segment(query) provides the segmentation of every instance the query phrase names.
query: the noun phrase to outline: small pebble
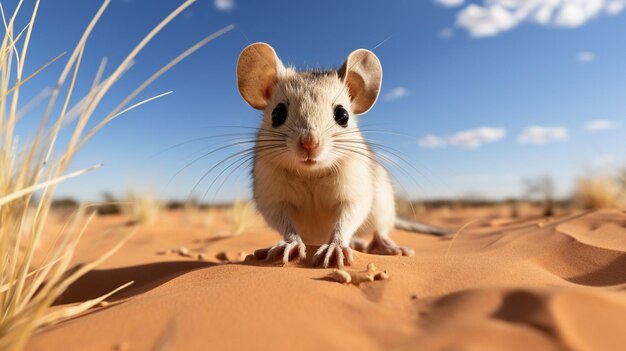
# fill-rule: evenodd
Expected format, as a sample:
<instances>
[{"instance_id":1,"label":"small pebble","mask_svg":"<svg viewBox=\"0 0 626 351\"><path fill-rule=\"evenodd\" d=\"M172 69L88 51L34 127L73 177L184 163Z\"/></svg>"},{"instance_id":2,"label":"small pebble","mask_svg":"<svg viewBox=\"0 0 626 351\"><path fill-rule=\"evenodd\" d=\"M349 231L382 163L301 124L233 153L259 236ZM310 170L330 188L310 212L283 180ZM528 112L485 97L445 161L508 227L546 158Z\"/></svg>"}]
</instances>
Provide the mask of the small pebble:
<instances>
[{"instance_id":1,"label":"small pebble","mask_svg":"<svg viewBox=\"0 0 626 351\"><path fill-rule=\"evenodd\" d=\"M130 344L127 342L122 342L122 343L115 345L113 349L116 351L126 351L130 350Z\"/></svg>"},{"instance_id":2,"label":"small pebble","mask_svg":"<svg viewBox=\"0 0 626 351\"><path fill-rule=\"evenodd\" d=\"M169 253L169 250L160 250L162 251L157 251L156 254L159 255L164 255Z\"/></svg>"},{"instance_id":3,"label":"small pebble","mask_svg":"<svg viewBox=\"0 0 626 351\"><path fill-rule=\"evenodd\" d=\"M376 266L372 263L368 263L367 268L367 272L372 273L376 271Z\"/></svg>"},{"instance_id":4,"label":"small pebble","mask_svg":"<svg viewBox=\"0 0 626 351\"><path fill-rule=\"evenodd\" d=\"M374 280L385 280L389 279L389 276L386 270L385 271L379 272L377 273L373 276Z\"/></svg>"},{"instance_id":5,"label":"small pebble","mask_svg":"<svg viewBox=\"0 0 626 351\"><path fill-rule=\"evenodd\" d=\"M206 254L204 253L200 253L197 255L197 259L200 260L205 260L206 258Z\"/></svg>"},{"instance_id":6,"label":"small pebble","mask_svg":"<svg viewBox=\"0 0 626 351\"><path fill-rule=\"evenodd\" d=\"M189 250L185 247L180 247L178 250L179 255L187 257L191 256L190 255Z\"/></svg>"},{"instance_id":7,"label":"small pebble","mask_svg":"<svg viewBox=\"0 0 626 351\"><path fill-rule=\"evenodd\" d=\"M235 252L237 253L223 251L223 252L218 253L216 256L217 259L223 262L232 263L239 263L244 261L248 255L246 252Z\"/></svg>"},{"instance_id":8,"label":"small pebble","mask_svg":"<svg viewBox=\"0 0 626 351\"><path fill-rule=\"evenodd\" d=\"M411 297L412 301L413 300L419 299L418 298L417 294L412 294Z\"/></svg>"},{"instance_id":9,"label":"small pebble","mask_svg":"<svg viewBox=\"0 0 626 351\"><path fill-rule=\"evenodd\" d=\"M336 269L330 274L330 278L331 278L336 281L342 283L347 284L351 283L352 279L351 275L347 272L343 270Z\"/></svg>"},{"instance_id":10,"label":"small pebble","mask_svg":"<svg viewBox=\"0 0 626 351\"><path fill-rule=\"evenodd\" d=\"M248 255L247 253L242 251L243 252L238 252L237 255L236 262L244 262L246 258Z\"/></svg>"},{"instance_id":11,"label":"small pebble","mask_svg":"<svg viewBox=\"0 0 626 351\"><path fill-rule=\"evenodd\" d=\"M102 301L98 304L102 307L106 307L110 305L110 303L106 301Z\"/></svg>"},{"instance_id":12,"label":"small pebble","mask_svg":"<svg viewBox=\"0 0 626 351\"><path fill-rule=\"evenodd\" d=\"M220 252L214 257L220 261L224 262L228 262L227 252Z\"/></svg>"}]
</instances>

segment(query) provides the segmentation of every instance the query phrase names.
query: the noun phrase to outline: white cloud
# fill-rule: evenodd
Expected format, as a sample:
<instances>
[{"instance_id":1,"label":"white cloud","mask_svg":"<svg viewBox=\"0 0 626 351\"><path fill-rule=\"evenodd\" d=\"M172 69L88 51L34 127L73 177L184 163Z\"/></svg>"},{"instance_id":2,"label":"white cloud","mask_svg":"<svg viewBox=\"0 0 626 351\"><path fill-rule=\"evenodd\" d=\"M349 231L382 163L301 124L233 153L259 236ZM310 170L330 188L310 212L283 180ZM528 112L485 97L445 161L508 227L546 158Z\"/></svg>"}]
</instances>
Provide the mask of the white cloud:
<instances>
[{"instance_id":1,"label":"white cloud","mask_svg":"<svg viewBox=\"0 0 626 351\"><path fill-rule=\"evenodd\" d=\"M535 144L539 145L551 142L558 141L562 141L566 139L568 134L567 129L563 127L530 126L524 129L518 138L518 142L522 144Z\"/></svg>"},{"instance_id":2,"label":"white cloud","mask_svg":"<svg viewBox=\"0 0 626 351\"><path fill-rule=\"evenodd\" d=\"M593 161L594 165L595 165L601 168L612 168L618 165L618 159L615 155L611 154L598 154L600 155L596 155Z\"/></svg>"},{"instance_id":3,"label":"white cloud","mask_svg":"<svg viewBox=\"0 0 626 351\"><path fill-rule=\"evenodd\" d=\"M423 148L444 148L450 145L465 149L475 149L486 143L492 143L500 140L504 138L506 134L506 129L493 127L481 127L473 129L458 132L447 138L442 138L431 134L427 135L418 141L418 145Z\"/></svg>"},{"instance_id":4,"label":"white cloud","mask_svg":"<svg viewBox=\"0 0 626 351\"><path fill-rule=\"evenodd\" d=\"M442 38L447 39L452 37L453 35L453 29L451 28L445 28L438 32L439 37Z\"/></svg>"},{"instance_id":5,"label":"white cloud","mask_svg":"<svg viewBox=\"0 0 626 351\"><path fill-rule=\"evenodd\" d=\"M570 1L565 1L560 10L557 14L554 20L556 25L564 27L577 27L597 16L602 9L606 6L607 1L601 0L586 0L582 1L578 0L568 0Z\"/></svg>"},{"instance_id":6,"label":"white cloud","mask_svg":"<svg viewBox=\"0 0 626 351\"><path fill-rule=\"evenodd\" d=\"M235 7L235 1L233 0L214 0L214 5L218 10L223 11L230 11L234 9Z\"/></svg>"},{"instance_id":7,"label":"white cloud","mask_svg":"<svg viewBox=\"0 0 626 351\"><path fill-rule=\"evenodd\" d=\"M596 56L595 53L588 51L582 51L576 54L576 60L581 63L588 63L594 60Z\"/></svg>"},{"instance_id":8,"label":"white cloud","mask_svg":"<svg viewBox=\"0 0 626 351\"><path fill-rule=\"evenodd\" d=\"M464 0L433 0L438 4L447 7L455 7L460 6L464 4Z\"/></svg>"},{"instance_id":9,"label":"white cloud","mask_svg":"<svg viewBox=\"0 0 626 351\"><path fill-rule=\"evenodd\" d=\"M478 37L494 36L511 29L524 22L534 22L543 26L553 26L571 28L580 26L602 14L617 15L626 9L626 0L481 0L477 3L471 3L461 8L457 15L456 24L469 32L471 36ZM451 6L448 4L460 2L453 0L440 0L436 2L444 6Z\"/></svg>"},{"instance_id":10,"label":"white cloud","mask_svg":"<svg viewBox=\"0 0 626 351\"><path fill-rule=\"evenodd\" d=\"M482 144L495 142L502 139L506 135L506 131L504 128L484 127L477 128L458 132L449 138L449 143L462 148L471 149L478 148Z\"/></svg>"},{"instance_id":11,"label":"white cloud","mask_svg":"<svg viewBox=\"0 0 626 351\"><path fill-rule=\"evenodd\" d=\"M622 0L613 0L615 1L610 1L607 5L606 10L608 14L614 15L618 14L623 11L626 6L626 1Z\"/></svg>"},{"instance_id":12,"label":"white cloud","mask_svg":"<svg viewBox=\"0 0 626 351\"><path fill-rule=\"evenodd\" d=\"M592 120L587 122L585 126L585 130L592 132L607 130L615 129L619 126L614 122L607 120L603 120L599 119L597 120Z\"/></svg>"},{"instance_id":13,"label":"white cloud","mask_svg":"<svg viewBox=\"0 0 626 351\"><path fill-rule=\"evenodd\" d=\"M386 94L385 95L385 100L390 101L396 100L407 95L408 94L408 90L406 88L402 87L396 87Z\"/></svg>"},{"instance_id":14,"label":"white cloud","mask_svg":"<svg viewBox=\"0 0 626 351\"><path fill-rule=\"evenodd\" d=\"M458 13L457 19L457 25L467 29L472 36L478 37L493 36L499 33L510 29L518 24L519 20L507 9L499 5L483 7L475 4L471 4Z\"/></svg>"},{"instance_id":15,"label":"white cloud","mask_svg":"<svg viewBox=\"0 0 626 351\"><path fill-rule=\"evenodd\" d=\"M434 135L431 134L427 135L418 141L418 145L423 148L445 148L447 145L447 141Z\"/></svg>"}]
</instances>

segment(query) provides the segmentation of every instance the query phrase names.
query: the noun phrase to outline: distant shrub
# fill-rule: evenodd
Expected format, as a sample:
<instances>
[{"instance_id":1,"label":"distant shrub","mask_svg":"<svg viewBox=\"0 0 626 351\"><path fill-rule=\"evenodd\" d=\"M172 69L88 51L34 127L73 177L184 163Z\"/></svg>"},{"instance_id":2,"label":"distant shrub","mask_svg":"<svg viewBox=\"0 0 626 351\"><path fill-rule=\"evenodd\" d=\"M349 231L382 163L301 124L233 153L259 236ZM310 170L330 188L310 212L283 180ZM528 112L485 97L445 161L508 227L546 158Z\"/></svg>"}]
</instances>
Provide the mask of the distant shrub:
<instances>
[{"instance_id":1,"label":"distant shrub","mask_svg":"<svg viewBox=\"0 0 626 351\"><path fill-rule=\"evenodd\" d=\"M601 176L603 177L588 177L577 179L574 197L574 201L578 207L589 209L612 208L626 206L626 197L624 183L621 176L616 179L615 177Z\"/></svg>"}]
</instances>

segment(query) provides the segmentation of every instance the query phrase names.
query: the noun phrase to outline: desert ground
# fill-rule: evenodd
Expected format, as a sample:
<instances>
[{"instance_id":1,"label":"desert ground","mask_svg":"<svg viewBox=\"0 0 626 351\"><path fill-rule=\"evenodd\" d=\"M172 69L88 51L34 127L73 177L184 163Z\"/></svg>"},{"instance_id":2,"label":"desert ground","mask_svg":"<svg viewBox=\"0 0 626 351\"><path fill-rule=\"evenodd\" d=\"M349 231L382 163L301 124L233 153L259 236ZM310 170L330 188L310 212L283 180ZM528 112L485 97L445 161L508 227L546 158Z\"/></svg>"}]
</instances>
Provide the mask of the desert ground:
<instances>
[{"instance_id":1,"label":"desert ground","mask_svg":"<svg viewBox=\"0 0 626 351\"><path fill-rule=\"evenodd\" d=\"M124 247L97 269L90 272L69 288L55 305L74 304L106 293L130 281L134 283L82 315L39 331L28 343L27 350L220 350L243 349L458 350L624 350L626 343L626 211L614 209L590 211L561 211L554 217L545 218L531 211L510 219L505 208L429 210L419 216L431 223L456 229L466 226L454 236L443 238L397 231L393 236L398 243L416 249L413 257L387 256L356 253L354 266L346 268L356 280L347 285L328 277L334 270L310 267L310 262L293 263L285 267L265 263L246 255L277 242L279 235L259 222L235 236L226 210L190 215L183 210L163 212L153 224L141 226ZM100 216L89 227L75 257L76 264L92 260L117 242L119 237L133 228L122 215ZM370 281L363 278L370 262L380 271L386 271L390 279ZM51 234L63 224L59 218L50 225ZM308 247L309 259L316 248Z\"/></svg>"}]
</instances>

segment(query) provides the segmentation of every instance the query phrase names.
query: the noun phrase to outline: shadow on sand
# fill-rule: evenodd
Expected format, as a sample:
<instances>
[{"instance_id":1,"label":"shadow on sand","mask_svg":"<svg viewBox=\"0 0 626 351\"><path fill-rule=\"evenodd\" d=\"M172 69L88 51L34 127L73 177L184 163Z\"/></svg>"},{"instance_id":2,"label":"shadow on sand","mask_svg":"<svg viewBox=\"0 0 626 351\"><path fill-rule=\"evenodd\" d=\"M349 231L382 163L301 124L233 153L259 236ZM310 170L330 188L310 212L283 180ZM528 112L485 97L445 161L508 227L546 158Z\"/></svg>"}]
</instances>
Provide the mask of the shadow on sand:
<instances>
[{"instance_id":1,"label":"shadow on sand","mask_svg":"<svg viewBox=\"0 0 626 351\"><path fill-rule=\"evenodd\" d=\"M211 267L217 265L217 263L196 261L171 261L169 262L161 262L125 267L90 271L71 285L55 303L57 305L82 302L105 294L130 281L134 281L134 283L128 287L110 297L107 301L113 302L135 296L141 294L161 285L181 275L197 269Z\"/></svg>"}]
</instances>

